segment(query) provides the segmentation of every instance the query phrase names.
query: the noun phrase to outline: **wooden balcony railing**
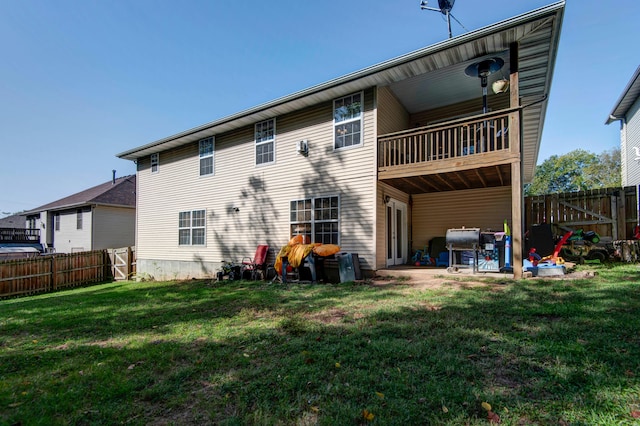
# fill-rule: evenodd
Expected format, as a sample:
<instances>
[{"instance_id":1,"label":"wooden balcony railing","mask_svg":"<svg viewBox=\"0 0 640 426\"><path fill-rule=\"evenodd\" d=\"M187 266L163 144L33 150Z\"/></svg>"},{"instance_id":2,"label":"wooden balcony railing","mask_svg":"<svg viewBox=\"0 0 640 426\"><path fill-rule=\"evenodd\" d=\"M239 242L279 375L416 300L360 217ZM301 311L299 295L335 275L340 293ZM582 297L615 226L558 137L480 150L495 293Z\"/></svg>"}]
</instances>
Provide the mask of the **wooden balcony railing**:
<instances>
[{"instance_id":1,"label":"wooden balcony railing","mask_svg":"<svg viewBox=\"0 0 640 426\"><path fill-rule=\"evenodd\" d=\"M34 242L38 243L40 239L40 229L33 229L11 228L0 228L0 242Z\"/></svg>"},{"instance_id":2,"label":"wooden balcony railing","mask_svg":"<svg viewBox=\"0 0 640 426\"><path fill-rule=\"evenodd\" d=\"M379 137L378 166L380 171L399 166L403 166L489 153L510 150L509 131L510 120L517 119L517 113L512 110L504 110L495 112L394 133Z\"/></svg>"}]
</instances>

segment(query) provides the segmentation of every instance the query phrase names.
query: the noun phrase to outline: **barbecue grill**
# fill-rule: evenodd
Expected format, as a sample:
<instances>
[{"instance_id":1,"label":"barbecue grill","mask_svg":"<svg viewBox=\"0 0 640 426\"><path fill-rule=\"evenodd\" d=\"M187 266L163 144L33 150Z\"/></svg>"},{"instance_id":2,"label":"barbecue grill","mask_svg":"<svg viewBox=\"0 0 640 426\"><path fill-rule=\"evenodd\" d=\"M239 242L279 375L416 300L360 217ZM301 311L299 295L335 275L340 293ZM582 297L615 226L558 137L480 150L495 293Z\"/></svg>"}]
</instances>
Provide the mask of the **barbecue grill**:
<instances>
[{"instance_id":1,"label":"barbecue grill","mask_svg":"<svg viewBox=\"0 0 640 426\"><path fill-rule=\"evenodd\" d=\"M448 272L457 272L461 266L467 267L471 266L475 274L478 270L478 251L480 247L480 228L453 228L446 231L445 243L449 251L449 266L447 269ZM456 260L455 251L465 252L472 251L472 258L471 265L467 264L457 264Z\"/></svg>"}]
</instances>

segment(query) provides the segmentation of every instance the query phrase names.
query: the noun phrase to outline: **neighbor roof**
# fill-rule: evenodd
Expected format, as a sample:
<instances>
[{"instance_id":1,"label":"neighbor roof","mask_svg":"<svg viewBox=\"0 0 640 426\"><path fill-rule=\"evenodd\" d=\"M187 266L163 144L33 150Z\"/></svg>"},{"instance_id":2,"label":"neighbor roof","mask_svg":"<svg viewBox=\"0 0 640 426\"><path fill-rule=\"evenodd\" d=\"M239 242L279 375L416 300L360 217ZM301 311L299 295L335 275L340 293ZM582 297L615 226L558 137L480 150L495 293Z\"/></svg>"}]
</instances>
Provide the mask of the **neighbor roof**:
<instances>
[{"instance_id":1,"label":"neighbor roof","mask_svg":"<svg viewBox=\"0 0 640 426\"><path fill-rule=\"evenodd\" d=\"M135 207L136 201L136 196L135 192L136 186L136 175L129 175L112 180L42 206L22 213L24 215L35 214L43 211L58 210L77 207L90 204L101 205L107 205L123 207Z\"/></svg>"},{"instance_id":2,"label":"neighbor roof","mask_svg":"<svg viewBox=\"0 0 640 426\"><path fill-rule=\"evenodd\" d=\"M630 108L636 101L640 95L640 65L636 70L633 76L622 93L615 106L609 115L606 124L609 124L615 121L624 119Z\"/></svg>"},{"instance_id":3,"label":"neighbor roof","mask_svg":"<svg viewBox=\"0 0 640 426\"><path fill-rule=\"evenodd\" d=\"M515 42L519 43L519 88L523 105L536 103L523 111L523 171L525 181L532 179L535 170L546 109L546 102L535 103L549 94L565 4L564 0L478 30L457 36L402 56L363 69L255 107L118 154L121 159L137 160L148 155L184 145L206 137L252 125L256 122L279 116L374 86L389 86L398 97L407 92L407 97L400 100L408 111L420 106L412 96L416 96L415 87L420 85L420 102L432 101L432 105L438 105L437 100L447 99L449 104L470 100L469 96L480 98L480 88L477 79L472 79L464 74L465 67L481 58L498 55L508 57L509 46ZM446 88L446 97L441 93Z\"/></svg>"},{"instance_id":4,"label":"neighbor roof","mask_svg":"<svg viewBox=\"0 0 640 426\"><path fill-rule=\"evenodd\" d=\"M9 216L0 219L0 228L25 228L26 224L26 219L23 215L19 214L16 214Z\"/></svg>"}]
</instances>

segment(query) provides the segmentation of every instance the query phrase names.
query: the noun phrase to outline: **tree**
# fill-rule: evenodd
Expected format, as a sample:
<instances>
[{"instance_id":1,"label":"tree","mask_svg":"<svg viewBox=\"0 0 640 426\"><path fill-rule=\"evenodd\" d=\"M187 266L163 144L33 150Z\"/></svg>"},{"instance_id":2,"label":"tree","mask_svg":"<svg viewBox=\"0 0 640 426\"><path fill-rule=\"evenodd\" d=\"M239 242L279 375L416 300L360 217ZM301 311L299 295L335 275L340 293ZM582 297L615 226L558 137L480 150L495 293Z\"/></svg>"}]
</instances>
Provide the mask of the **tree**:
<instances>
[{"instance_id":1,"label":"tree","mask_svg":"<svg viewBox=\"0 0 640 426\"><path fill-rule=\"evenodd\" d=\"M622 183L621 168L621 157L620 148L602 152L598 157L598 162L585 168L585 181L588 186L592 188L600 188L621 187Z\"/></svg>"},{"instance_id":2,"label":"tree","mask_svg":"<svg viewBox=\"0 0 640 426\"><path fill-rule=\"evenodd\" d=\"M619 187L621 184L620 153L619 149L613 149L597 155L581 149L577 149L561 156L553 155L536 167L536 171L533 181L525 187L525 195L537 195L555 193L570 192L609 187Z\"/></svg>"}]
</instances>

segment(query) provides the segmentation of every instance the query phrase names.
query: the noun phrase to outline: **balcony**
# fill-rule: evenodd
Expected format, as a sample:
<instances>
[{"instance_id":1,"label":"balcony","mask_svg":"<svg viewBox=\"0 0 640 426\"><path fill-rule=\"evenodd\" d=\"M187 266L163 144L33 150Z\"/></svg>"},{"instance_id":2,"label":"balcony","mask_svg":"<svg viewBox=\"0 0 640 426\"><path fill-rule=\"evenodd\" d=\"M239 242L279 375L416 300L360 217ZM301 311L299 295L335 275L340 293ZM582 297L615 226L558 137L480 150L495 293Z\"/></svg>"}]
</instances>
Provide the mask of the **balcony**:
<instances>
[{"instance_id":1,"label":"balcony","mask_svg":"<svg viewBox=\"0 0 640 426\"><path fill-rule=\"evenodd\" d=\"M40 243L40 230L38 229L7 228L0 228L0 242L10 243Z\"/></svg>"},{"instance_id":2,"label":"balcony","mask_svg":"<svg viewBox=\"0 0 640 426\"><path fill-rule=\"evenodd\" d=\"M381 136L378 140L378 179L409 193L418 193L510 185L511 162L519 161L519 147L511 142L509 129L519 124L518 111L510 109L454 120Z\"/></svg>"}]
</instances>

